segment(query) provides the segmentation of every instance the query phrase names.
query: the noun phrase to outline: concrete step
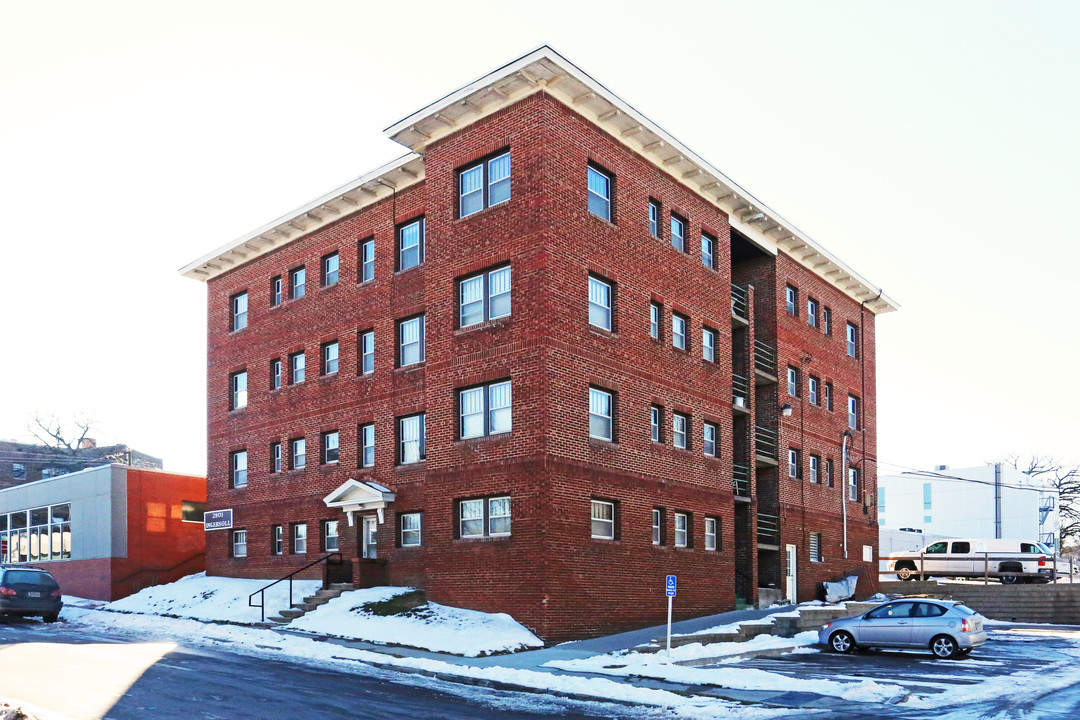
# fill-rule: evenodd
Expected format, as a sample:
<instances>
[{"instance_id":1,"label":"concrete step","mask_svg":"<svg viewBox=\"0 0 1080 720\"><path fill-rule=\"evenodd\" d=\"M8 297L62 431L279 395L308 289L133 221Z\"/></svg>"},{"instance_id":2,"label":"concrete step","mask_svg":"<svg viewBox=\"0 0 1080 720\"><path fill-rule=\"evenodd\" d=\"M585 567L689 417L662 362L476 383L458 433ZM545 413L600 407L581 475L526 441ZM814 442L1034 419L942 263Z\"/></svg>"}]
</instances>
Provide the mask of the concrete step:
<instances>
[{"instance_id":1,"label":"concrete step","mask_svg":"<svg viewBox=\"0 0 1080 720\"><path fill-rule=\"evenodd\" d=\"M291 622L292 618L288 618L277 615L275 616L270 616L267 620L271 622L267 625L274 626Z\"/></svg>"},{"instance_id":2,"label":"concrete step","mask_svg":"<svg viewBox=\"0 0 1080 720\"><path fill-rule=\"evenodd\" d=\"M305 614L304 610L292 608L279 611L279 616L290 619L286 621L290 621Z\"/></svg>"},{"instance_id":3,"label":"concrete step","mask_svg":"<svg viewBox=\"0 0 1080 720\"><path fill-rule=\"evenodd\" d=\"M315 595L306 597L302 600L304 605L322 605L327 603L336 596L323 596Z\"/></svg>"}]
</instances>

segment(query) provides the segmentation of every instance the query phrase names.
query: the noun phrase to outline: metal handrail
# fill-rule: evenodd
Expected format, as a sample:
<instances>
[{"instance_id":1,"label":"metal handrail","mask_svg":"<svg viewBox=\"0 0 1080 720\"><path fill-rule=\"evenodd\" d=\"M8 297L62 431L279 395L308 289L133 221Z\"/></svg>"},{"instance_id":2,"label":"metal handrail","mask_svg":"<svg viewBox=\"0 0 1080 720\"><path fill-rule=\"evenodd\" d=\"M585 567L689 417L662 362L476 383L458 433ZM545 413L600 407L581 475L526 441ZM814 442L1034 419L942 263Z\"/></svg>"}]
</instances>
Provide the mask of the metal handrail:
<instances>
[{"instance_id":1,"label":"metal handrail","mask_svg":"<svg viewBox=\"0 0 1080 720\"><path fill-rule=\"evenodd\" d=\"M771 515L762 513L758 513L758 519L757 534L759 543L770 544L779 544L780 535L779 520L779 516Z\"/></svg>"},{"instance_id":2,"label":"metal handrail","mask_svg":"<svg viewBox=\"0 0 1080 720\"><path fill-rule=\"evenodd\" d=\"M256 607L260 608L261 614L261 618L260 622L265 622L265 591L271 587L288 579L289 585L289 609L293 604L293 577L299 573L320 563L326 562L333 557L344 558L340 552L334 552L322 557L271 583L256 591L249 595L249 607ZM260 595L260 604L256 605L252 602L255 595Z\"/></svg>"},{"instance_id":3,"label":"metal handrail","mask_svg":"<svg viewBox=\"0 0 1080 720\"><path fill-rule=\"evenodd\" d=\"M777 376L777 364L776 349L772 346L760 340L755 339L754 357L755 359L755 368L773 376Z\"/></svg>"},{"instance_id":4,"label":"metal handrail","mask_svg":"<svg viewBox=\"0 0 1080 720\"><path fill-rule=\"evenodd\" d=\"M751 497L750 469L747 465L733 464L733 489L734 495L742 497Z\"/></svg>"},{"instance_id":5,"label":"metal handrail","mask_svg":"<svg viewBox=\"0 0 1080 720\"><path fill-rule=\"evenodd\" d=\"M747 288L742 287L732 282L731 286L732 314L736 317L749 321L749 300Z\"/></svg>"},{"instance_id":6,"label":"metal handrail","mask_svg":"<svg viewBox=\"0 0 1080 720\"><path fill-rule=\"evenodd\" d=\"M778 432L761 426L755 426L756 454L775 460L779 459L778 450Z\"/></svg>"},{"instance_id":7,"label":"metal handrail","mask_svg":"<svg viewBox=\"0 0 1080 720\"><path fill-rule=\"evenodd\" d=\"M732 376L733 402L737 398L742 398L744 402L743 407L748 406L750 395L750 387L748 378L734 372Z\"/></svg>"}]
</instances>

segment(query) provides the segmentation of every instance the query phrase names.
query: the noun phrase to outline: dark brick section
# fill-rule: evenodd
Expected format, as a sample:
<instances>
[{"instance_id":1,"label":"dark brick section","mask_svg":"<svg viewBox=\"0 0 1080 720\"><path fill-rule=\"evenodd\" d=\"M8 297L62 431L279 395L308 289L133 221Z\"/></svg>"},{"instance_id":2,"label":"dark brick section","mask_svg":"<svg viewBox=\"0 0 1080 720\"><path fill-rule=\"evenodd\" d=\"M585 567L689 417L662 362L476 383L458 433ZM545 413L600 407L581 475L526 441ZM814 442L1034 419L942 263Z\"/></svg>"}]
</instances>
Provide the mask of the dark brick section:
<instances>
[{"instance_id":1,"label":"dark brick section","mask_svg":"<svg viewBox=\"0 0 1080 720\"><path fill-rule=\"evenodd\" d=\"M732 372L750 376L755 336L779 344L780 365L813 353L812 369L835 382L837 403L832 414L813 408L783 420L780 446L792 443L838 459L849 390L863 397L866 429L855 433L868 493L874 492L873 315L786 256L733 257L728 216L559 102L540 92L428 146L425 181L209 281L209 507L235 509L235 527L247 529L247 558L232 558L228 531L208 533L208 568L210 574L276 578L315 559L322 550L321 522L339 520L341 548L358 583L389 582L423 587L433 601L510 614L549 640L659 623L665 615L664 574L679 575L678 618L732 609L737 593L752 601L758 583L757 501L735 500L732 489L733 463L753 465L753 425L776 423L786 385L764 385L749 393L747 413L732 411ZM850 562L839 560L840 478L831 490L777 477L773 467L769 501L783 520L781 544L799 545L799 600L816 596L818 582L872 567L861 560L863 543L876 547L875 504L848 503ZM360 560L358 529L322 500L348 478L377 481L397 494L378 529L378 561ZM456 389L508 379L513 383L512 433L460 441ZM512 158L512 199L462 219L457 217L457 168L508 147ZM512 269L512 315L477 326L458 328L457 279L508 262ZM512 499L511 535L479 539L457 538L456 500L505 495ZM834 311L831 339L784 316L782 287L798 283ZM422 214L426 222L426 259L418 268L395 273L395 227ZM396 321L421 313L426 317L426 361L405 369L396 368ZM396 466L397 417L426 412L426 462ZM590 162L614 174L613 222L601 220L587 211L586 168ZM589 326L587 286L590 273L615 285L613 332ZM615 392L615 441L589 438L589 387ZM307 268L307 296L270 307L270 279L303 265ZM304 351L308 377L300 384L270 391L270 361ZM307 443L307 468L270 473L270 443L291 441L303 436ZM592 539L590 505L593 498L616 503L615 540ZM848 320L865 326L866 387L862 390L860 363L844 355L843 327ZM732 280L751 287L752 323L732 329ZM422 512L422 546L400 548L399 514ZM375 237L375 280L357 285L358 242ZM249 292L248 327L228 333L229 297ZM375 468L360 469L359 425L375 423ZM375 373L359 374L358 334L375 331ZM229 375L247 369L249 405L230 411ZM248 451L247 487L230 490L230 452ZM338 285L320 289L320 258L337 251L341 262ZM320 465L320 436L335 429L340 433L340 462ZM340 343L339 372L321 377L320 347L334 339ZM689 450L672 447L672 412L689 416ZM825 563L809 563L804 531L825 533ZM672 313L689 317L688 351L672 347ZM671 246L668 221L673 211L686 220L686 253ZM290 554L289 528L300 521L308 523L308 553ZM715 271L702 266L699 244L702 231L718 238ZM689 547L675 547L675 513L691 518ZM648 233L648 199L662 202L661 238ZM702 360L702 326L716 330L716 363ZM661 340L649 336L649 302L662 303ZM650 440L651 405L663 406L662 444ZM716 458L703 454L704 423L718 427ZM652 509L664 508L663 545L652 545ZM285 526L285 554L270 554L271 525ZM717 519L719 550L706 550L705 518Z\"/></svg>"}]
</instances>

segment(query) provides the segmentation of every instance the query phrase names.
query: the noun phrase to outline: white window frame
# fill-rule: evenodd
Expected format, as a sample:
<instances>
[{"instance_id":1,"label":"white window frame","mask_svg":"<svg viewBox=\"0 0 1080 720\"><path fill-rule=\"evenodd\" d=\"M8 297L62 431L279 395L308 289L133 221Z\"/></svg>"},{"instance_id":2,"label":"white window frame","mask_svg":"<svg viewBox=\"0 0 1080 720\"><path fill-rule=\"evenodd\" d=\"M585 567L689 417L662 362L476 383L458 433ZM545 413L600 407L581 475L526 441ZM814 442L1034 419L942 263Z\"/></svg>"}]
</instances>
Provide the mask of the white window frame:
<instances>
[{"instance_id":1,"label":"white window frame","mask_svg":"<svg viewBox=\"0 0 1080 720\"><path fill-rule=\"evenodd\" d=\"M340 456L340 437L338 431L330 431L322 434L322 464L338 464Z\"/></svg>"},{"instance_id":2,"label":"white window frame","mask_svg":"<svg viewBox=\"0 0 1080 720\"><path fill-rule=\"evenodd\" d=\"M231 299L232 316L231 321L231 331L235 332L246 328L248 324L248 293L245 291L234 295Z\"/></svg>"},{"instance_id":3,"label":"white window frame","mask_svg":"<svg viewBox=\"0 0 1080 720\"><path fill-rule=\"evenodd\" d=\"M589 437L610 442L614 442L614 393L595 387L589 387ZM608 432L607 436L594 434L593 429L593 418L597 418L601 421L606 422ZM606 405L607 415L603 414L604 409L601 405Z\"/></svg>"},{"instance_id":4,"label":"white window frame","mask_svg":"<svg viewBox=\"0 0 1080 720\"><path fill-rule=\"evenodd\" d=\"M400 541L401 547L418 547L422 545L422 513L405 513L400 516Z\"/></svg>"},{"instance_id":5,"label":"white window frame","mask_svg":"<svg viewBox=\"0 0 1080 720\"><path fill-rule=\"evenodd\" d=\"M851 323L846 323L846 331L847 355L853 358L858 358L858 344L857 329L855 325Z\"/></svg>"},{"instance_id":6,"label":"white window frame","mask_svg":"<svg viewBox=\"0 0 1080 720\"><path fill-rule=\"evenodd\" d=\"M284 554L283 525L274 525L271 529L271 555L280 556Z\"/></svg>"},{"instance_id":7,"label":"white window frame","mask_svg":"<svg viewBox=\"0 0 1080 720\"><path fill-rule=\"evenodd\" d=\"M848 500L858 502L859 486L859 470L856 468L848 468Z\"/></svg>"},{"instance_id":8,"label":"white window frame","mask_svg":"<svg viewBox=\"0 0 1080 720\"><path fill-rule=\"evenodd\" d=\"M702 359L707 362L716 363L716 350L717 332L711 329L702 327Z\"/></svg>"},{"instance_id":9,"label":"white window frame","mask_svg":"<svg viewBox=\"0 0 1080 720\"><path fill-rule=\"evenodd\" d=\"M686 232L686 221L672 213L669 224L671 244L674 248L680 252L686 252L686 242L685 238Z\"/></svg>"},{"instance_id":10,"label":"white window frame","mask_svg":"<svg viewBox=\"0 0 1080 720\"><path fill-rule=\"evenodd\" d=\"M662 539L662 527L663 513L660 508L652 508L652 544L655 546L660 546Z\"/></svg>"},{"instance_id":11,"label":"white window frame","mask_svg":"<svg viewBox=\"0 0 1080 720\"><path fill-rule=\"evenodd\" d=\"M306 295L306 268L302 266L289 271L290 285L290 299L300 299Z\"/></svg>"},{"instance_id":12,"label":"white window frame","mask_svg":"<svg viewBox=\"0 0 1080 720\"><path fill-rule=\"evenodd\" d=\"M508 433L512 431L512 382L508 380L476 387L459 390L458 395L459 419L459 438L464 440ZM479 429L467 429L468 425L473 425L478 416L481 423ZM500 403L505 400L505 404L495 405L496 397L502 394L503 389L506 394L506 398L499 398Z\"/></svg>"},{"instance_id":13,"label":"white window frame","mask_svg":"<svg viewBox=\"0 0 1080 720\"><path fill-rule=\"evenodd\" d=\"M832 411L833 409L833 385L829 382L825 382L823 385L823 405L827 410Z\"/></svg>"},{"instance_id":14,"label":"white window frame","mask_svg":"<svg viewBox=\"0 0 1080 720\"><path fill-rule=\"evenodd\" d=\"M789 366L787 369L787 385L788 395L792 397L799 397L799 374L796 368Z\"/></svg>"},{"instance_id":15,"label":"white window frame","mask_svg":"<svg viewBox=\"0 0 1080 720\"><path fill-rule=\"evenodd\" d=\"M238 529L233 531L232 536L232 557L237 558L247 558L247 529Z\"/></svg>"},{"instance_id":16,"label":"white window frame","mask_svg":"<svg viewBox=\"0 0 1080 720\"><path fill-rule=\"evenodd\" d=\"M822 307L822 314L821 329L825 335L831 336L832 332L832 310L828 307Z\"/></svg>"},{"instance_id":17,"label":"white window frame","mask_svg":"<svg viewBox=\"0 0 1080 720\"><path fill-rule=\"evenodd\" d=\"M813 298L807 298L807 317L808 325L812 327L818 327L818 302Z\"/></svg>"},{"instance_id":18,"label":"white window frame","mask_svg":"<svg viewBox=\"0 0 1080 720\"><path fill-rule=\"evenodd\" d=\"M512 535L512 505L510 496L505 495L485 498L471 498L458 501L458 531L459 537L464 539L488 537L507 537ZM507 530L496 532L492 530L493 525L492 520L507 520ZM466 506L480 508L480 516L466 518L465 511ZM479 520L480 531L466 533L466 522L478 523ZM496 514L493 509L504 501L507 509L505 513Z\"/></svg>"},{"instance_id":19,"label":"white window frame","mask_svg":"<svg viewBox=\"0 0 1080 720\"><path fill-rule=\"evenodd\" d=\"M590 534L592 539L611 540L615 540L616 511L614 502L602 500L591 499L590 511L591 517ZM605 508L610 513L610 517L603 517ZM606 532L602 531L598 534L598 524L601 528L606 527ZM602 512L598 517L598 510Z\"/></svg>"},{"instance_id":20,"label":"white window frame","mask_svg":"<svg viewBox=\"0 0 1080 720\"><path fill-rule=\"evenodd\" d=\"M360 283L368 282L374 279L375 247L375 243L374 238L370 238L361 242L360 249L361 266Z\"/></svg>"},{"instance_id":21,"label":"white window frame","mask_svg":"<svg viewBox=\"0 0 1080 720\"><path fill-rule=\"evenodd\" d=\"M231 402L231 410L239 410L247 407L248 401L248 383L247 370L235 373L230 376Z\"/></svg>"},{"instance_id":22,"label":"white window frame","mask_svg":"<svg viewBox=\"0 0 1080 720\"><path fill-rule=\"evenodd\" d=\"M361 375L371 375L374 371L374 351L375 339L373 329L360 334L360 353L361 357L360 364Z\"/></svg>"},{"instance_id":23,"label":"white window frame","mask_svg":"<svg viewBox=\"0 0 1080 720\"><path fill-rule=\"evenodd\" d=\"M292 526L292 553L296 555L307 554L307 523L297 523Z\"/></svg>"},{"instance_id":24,"label":"white window frame","mask_svg":"<svg viewBox=\"0 0 1080 720\"><path fill-rule=\"evenodd\" d=\"M239 450L230 453L230 461L232 488L242 488L248 486L248 452L245 450Z\"/></svg>"},{"instance_id":25,"label":"white window frame","mask_svg":"<svg viewBox=\"0 0 1080 720\"><path fill-rule=\"evenodd\" d=\"M660 203L654 200L649 200L649 228L650 236L656 238L660 237L659 232L661 213L662 212Z\"/></svg>"},{"instance_id":26,"label":"white window frame","mask_svg":"<svg viewBox=\"0 0 1080 720\"><path fill-rule=\"evenodd\" d=\"M808 399L811 404L815 405L819 405L819 389L820 381L815 376L809 376L808 381Z\"/></svg>"},{"instance_id":27,"label":"white window frame","mask_svg":"<svg viewBox=\"0 0 1080 720\"><path fill-rule=\"evenodd\" d=\"M337 284L339 279L340 269L340 256L338 252L335 252L322 257L322 287L329 287Z\"/></svg>"},{"instance_id":28,"label":"white window frame","mask_svg":"<svg viewBox=\"0 0 1080 720\"><path fill-rule=\"evenodd\" d=\"M707 551L715 551L719 548L717 541L718 537L717 528L718 522L716 518L706 517L704 520L704 538L705 542L704 549Z\"/></svg>"},{"instance_id":29,"label":"white window frame","mask_svg":"<svg viewBox=\"0 0 1080 720\"><path fill-rule=\"evenodd\" d=\"M492 168L493 164L505 158L510 163L510 151L508 150L493 157L468 166L459 171L458 191L459 195L459 218L468 217L487 208L496 206L510 200L511 196L511 189L512 166L508 167L505 177L492 181ZM479 186L474 190L464 193L464 181L467 175L479 170L480 178ZM491 199L491 187L506 182L508 189L504 198L493 201ZM465 197L473 195L480 192L480 205L466 213L465 206Z\"/></svg>"},{"instance_id":30,"label":"white window frame","mask_svg":"<svg viewBox=\"0 0 1080 720\"><path fill-rule=\"evenodd\" d=\"M290 469L294 470L298 470L306 468L306 438L294 438L290 440Z\"/></svg>"},{"instance_id":31,"label":"white window frame","mask_svg":"<svg viewBox=\"0 0 1080 720\"><path fill-rule=\"evenodd\" d=\"M672 412L672 431L673 446L677 449L688 449L689 441L689 430L690 420L688 416L682 413L676 412Z\"/></svg>"},{"instance_id":32,"label":"white window frame","mask_svg":"<svg viewBox=\"0 0 1080 720\"><path fill-rule=\"evenodd\" d=\"M290 365L290 384L299 384L304 382L306 378L306 353L302 351L289 355Z\"/></svg>"},{"instance_id":33,"label":"white window frame","mask_svg":"<svg viewBox=\"0 0 1080 720\"><path fill-rule=\"evenodd\" d=\"M715 269L715 256L716 240L710 235L702 232L701 239L701 254L703 266L709 269Z\"/></svg>"},{"instance_id":34,"label":"white window frame","mask_svg":"<svg viewBox=\"0 0 1080 720\"><path fill-rule=\"evenodd\" d=\"M612 222L612 197L613 179L612 175L589 164L587 172L587 186L588 200L587 207L590 213L608 222ZM594 189L592 181L594 177L602 179L606 194L602 194ZM595 209L593 198L596 198L596 205ZM596 212L602 208L603 212Z\"/></svg>"},{"instance_id":35,"label":"white window frame","mask_svg":"<svg viewBox=\"0 0 1080 720\"><path fill-rule=\"evenodd\" d=\"M688 543L689 537L689 518L687 513L682 513L676 512L674 515L674 525L675 529L674 536L674 546L677 548L685 548L689 547Z\"/></svg>"},{"instance_id":36,"label":"white window frame","mask_svg":"<svg viewBox=\"0 0 1080 720\"><path fill-rule=\"evenodd\" d=\"M611 332L613 328L613 310L614 288L613 284L590 274L588 280L589 325Z\"/></svg>"},{"instance_id":37,"label":"white window frame","mask_svg":"<svg viewBox=\"0 0 1080 720\"><path fill-rule=\"evenodd\" d=\"M459 531L459 537L464 538L478 538L486 536L486 522L485 503L483 498L459 501L458 509ZM472 508L479 507L479 517L466 517L465 508L467 507ZM479 521L480 532L466 532L466 522L473 523L470 527L475 527L476 521Z\"/></svg>"},{"instance_id":38,"label":"white window frame","mask_svg":"<svg viewBox=\"0 0 1080 720\"><path fill-rule=\"evenodd\" d=\"M655 340L660 340L660 330L662 319L662 306L655 302L650 302L650 337Z\"/></svg>"},{"instance_id":39,"label":"white window frame","mask_svg":"<svg viewBox=\"0 0 1080 720\"><path fill-rule=\"evenodd\" d=\"M809 483L818 484L821 482L820 461L820 457L815 455L811 454L809 460Z\"/></svg>"},{"instance_id":40,"label":"white window frame","mask_svg":"<svg viewBox=\"0 0 1080 720\"><path fill-rule=\"evenodd\" d=\"M276 307L281 305L283 298L283 281L281 275L275 276L271 279L271 298L270 303L271 307Z\"/></svg>"},{"instance_id":41,"label":"white window frame","mask_svg":"<svg viewBox=\"0 0 1080 720\"><path fill-rule=\"evenodd\" d=\"M822 534L818 532L811 532L809 535L809 545L808 549L809 553L809 558L811 562L819 563L823 561L822 546Z\"/></svg>"},{"instance_id":42,"label":"white window frame","mask_svg":"<svg viewBox=\"0 0 1080 720\"><path fill-rule=\"evenodd\" d=\"M367 468L374 467L375 463L375 427L374 423L369 423L361 426L359 431L361 448L360 459L361 467Z\"/></svg>"},{"instance_id":43,"label":"white window frame","mask_svg":"<svg viewBox=\"0 0 1080 720\"><path fill-rule=\"evenodd\" d=\"M711 457L717 457L716 447L718 438L718 425L706 421L703 425L703 449L704 455Z\"/></svg>"},{"instance_id":44,"label":"white window frame","mask_svg":"<svg viewBox=\"0 0 1080 720\"><path fill-rule=\"evenodd\" d=\"M511 266L505 265L482 273L464 278L458 282L458 315L460 328L465 328L512 315L511 293L512 289L512 275ZM466 290L475 285L479 286L478 298L466 302ZM503 284L503 277L505 277L505 290L494 291ZM466 306L474 308L467 319ZM505 309L501 307L496 309L496 305L501 305L505 298Z\"/></svg>"},{"instance_id":45,"label":"white window frame","mask_svg":"<svg viewBox=\"0 0 1080 720\"><path fill-rule=\"evenodd\" d=\"M650 435L652 442L661 443L661 435L662 409L656 405L650 405Z\"/></svg>"},{"instance_id":46,"label":"white window frame","mask_svg":"<svg viewBox=\"0 0 1080 720\"><path fill-rule=\"evenodd\" d=\"M398 273L424 264L425 260L425 218L421 217L397 227L396 233L398 252ZM406 240L405 236L407 231L414 227L418 227L415 241L410 241L409 245L405 244ZM406 264L406 253L410 253L415 249L417 261L412 262L410 257L410 264Z\"/></svg>"},{"instance_id":47,"label":"white window frame","mask_svg":"<svg viewBox=\"0 0 1080 720\"><path fill-rule=\"evenodd\" d=\"M323 522L323 543L324 551L329 552L336 552L340 551L340 539L338 521L334 520L328 520ZM333 539L333 544L330 543Z\"/></svg>"},{"instance_id":48,"label":"white window frame","mask_svg":"<svg viewBox=\"0 0 1080 720\"><path fill-rule=\"evenodd\" d=\"M340 346L338 341L334 341L324 344L322 349L323 373L324 376L333 375L337 373L339 368L340 350Z\"/></svg>"},{"instance_id":49,"label":"white window frame","mask_svg":"<svg viewBox=\"0 0 1080 720\"><path fill-rule=\"evenodd\" d=\"M672 314L672 341L673 347L684 351L688 349L687 334L689 323L689 319L674 311Z\"/></svg>"},{"instance_id":50,"label":"white window frame","mask_svg":"<svg viewBox=\"0 0 1080 720\"><path fill-rule=\"evenodd\" d=\"M789 478L794 479L801 479L801 451L790 447L788 453Z\"/></svg>"},{"instance_id":51,"label":"white window frame","mask_svg":"<svg viewBox=\"0 0 1080 720\"><path fill-rule=\"evenodd\" d=\"M424 314L398 321L398 367L407 367L423 363L426 359L425 337L426 333L425 315ZM406 343L405 339L406 328L412 326L415 322L417 329L417 339ZM406 348L411 349L415 346L416 357L406 362Z\"/></svg>"},{"instance_id":52,"label":"white window frame","mask_svg":"<svg viewBox=\"0 0 1080 720\"><path fill-rule=\"evenodd\" d=\"M785 287L785 308L788 315L797 316L798 304L798 293L797 289L789 285Z\"/></svg>"},{"instance_id":53,"label":"white window frame","mask_svg":"<svg viewBox=\"0 0 1080 720\"><path fill-rule=\"evenodd\" d=\"M399 466L419 463L426 461L426 413L421 413L398 418L398 454L397 458ZM417 438L406 439L406 424L413 421L417 422ZM416 444L415 460L410 460L405 459L412 455L409 448Z\"/></svg>"},{"instance_id":54,"label":"white window frame","mask_svg":"<svg viewBox=\"0 0 1080 720\"><path fill-rule=\"evenodd\" d=\"M849 394L848 397L848 418L849 428L857 430L859 429L859 399L853 395Z\"/></svg>"},{"instance_id":55,"label":"white window frame","mask_svg":"<svg viewBox=\"0 0 1080 720\"><path fill-rule=\"evenodd\" d=\"M271 458L271 474L282 472L284 468L283 447L282 443L279 441L271 444L271 448L270 452Z\"/></svg>"},{"instance_id":56,"label":"white window frame","mask_svg":"<svg viewBox=\"0 0 1080 720\"><path fill-rule=\"evenodd\" d=\"M271 361L271 390L279 390L282 386L282 377L283 363L281 358L276 358Z\"/></svg>"}]
</instances>

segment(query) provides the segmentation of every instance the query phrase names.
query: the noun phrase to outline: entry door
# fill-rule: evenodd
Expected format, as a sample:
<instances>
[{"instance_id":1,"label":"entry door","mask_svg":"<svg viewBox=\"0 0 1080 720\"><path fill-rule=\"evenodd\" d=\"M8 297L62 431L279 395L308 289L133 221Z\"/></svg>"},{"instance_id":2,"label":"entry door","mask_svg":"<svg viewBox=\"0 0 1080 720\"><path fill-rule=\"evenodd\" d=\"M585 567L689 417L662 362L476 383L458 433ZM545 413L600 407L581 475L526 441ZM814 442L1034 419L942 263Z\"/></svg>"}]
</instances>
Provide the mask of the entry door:
<instances>
[{"instance_id":1,"label":"entry door","mask_svg":"<svg viewBox=\"0 0 1080 720\"><path fill-rule=\"evenodd\" d=\"M364 558L371 559L377 558L377 521L375 517L365 517L363 520L363 528L362 539L363 545L362 549Z\"/></svg>"},{"instance_id":2,"label":"entry door","mask_svg":"<svg viewBox=\"0 0 1080 720\"><path fill-rule=\"evenodd\" d=\"M797 602L797 546L789 543L786 547L786 597L791 602Z\"/></svg>"}]
</instances>

